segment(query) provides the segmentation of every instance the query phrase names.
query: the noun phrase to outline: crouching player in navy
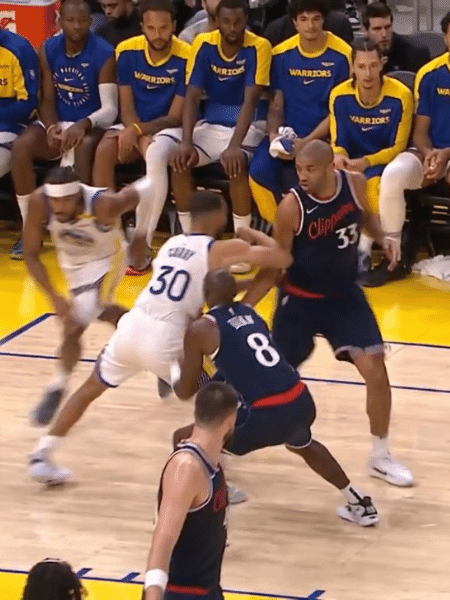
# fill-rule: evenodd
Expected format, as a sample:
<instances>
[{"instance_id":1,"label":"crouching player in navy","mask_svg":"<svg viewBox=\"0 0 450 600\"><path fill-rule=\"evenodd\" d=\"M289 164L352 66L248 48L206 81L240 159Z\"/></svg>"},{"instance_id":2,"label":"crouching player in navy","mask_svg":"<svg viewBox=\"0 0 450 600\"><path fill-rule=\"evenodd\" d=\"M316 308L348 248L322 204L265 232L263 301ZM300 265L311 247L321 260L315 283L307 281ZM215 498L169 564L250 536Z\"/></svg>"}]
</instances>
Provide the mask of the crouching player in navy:
<instances>
[{"instance_id":1,"label":"crouching player in navy","mask_svg":"<svg viewBox=\"0 0 450 600\"><path fill-rule=\"evenodd\" d=\"M391 392L384 359L384 345L375 317L362 291L356 284L358 257L357 250L361 226L383 247L392 267L395 266L395 241L384 235L380 228L377 217L370 212L366 199L366 181L363 174L334 169L332 148L325 142L316 140L305 145L296 158L296 167L300 182L283 200L279 206L273 236L285 250L290 249L294 259L282 281L273 323L273 338L289 363L296 369L314 350L314 336L320 334L330 343L338 360L346 360L354 363L366 383L367 409L373 441L373 448L369 463L369 473L394 485L409 486L414 482L410 471L391 456L388 444L391 404ZM257 274L243 301L254 306L280 279L281 271L265 269Z\"/></svg>"},{"instance_id":2,"label":"crouching player in navy","mask_svg":"<svg viewBox=\"0 0 450 600\"><path fill-rule=\"evenodd\" d=\"M198 392L195 402L195 422L190 438L179 443L165 465L161 478L158 496L158 516L148 560L143 600L224 600L220 584L221 566L226 543L226 511L228 502L224 472L219 463L219 457L224 445L231 436L234 429L239 398L237 392L229 385L219 382L210 382Z\"/></svg>"},{"instance_id":3,"label":"crouching player in navy","mask_svg":"<svg viewBox=\"0 0 450 600\"><path fill-rule=\"evenodd\" d=\"M223 378L241 394L243 402L239 409L236 430L225 446L226 451L236 455L244 455L257 449L284 444L288 450L301 456L313 470L342 492L346 503L336 511L340 517L365 527L378 523L377 512L370 498L355 489L342 469L327 449L311 435L311 427L316 415L315 405L311 396L296 370L287 363L273 343L266 324L250 306L233 301L237 291L236 282L228 270L220 269L208 273L205 278L204 290L209 312L188 326L184 341L184 355L179 381L174 372L174 390L181 399L189 399L196 391L204 357L209 357L214 363ZM190 434L192 426L176 431L175 442Z\"/></svg>"}]
</instances>

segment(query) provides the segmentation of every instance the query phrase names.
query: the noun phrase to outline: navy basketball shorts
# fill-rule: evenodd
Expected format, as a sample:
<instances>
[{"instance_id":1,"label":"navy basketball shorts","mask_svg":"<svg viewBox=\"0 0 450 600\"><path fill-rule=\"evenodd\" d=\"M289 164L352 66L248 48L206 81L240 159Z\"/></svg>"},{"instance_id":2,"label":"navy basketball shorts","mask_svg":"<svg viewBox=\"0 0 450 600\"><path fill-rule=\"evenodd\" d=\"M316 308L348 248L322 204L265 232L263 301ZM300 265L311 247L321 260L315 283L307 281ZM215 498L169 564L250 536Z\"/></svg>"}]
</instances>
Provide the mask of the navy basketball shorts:
<instances>
[{"instance_id":1,"label":"navy basketball shorts","mask_svg":"<svg viewBox=\"0 0 450 600\"><path fill-rule=\"evenodd\" d=\"M286 445L296 448L307 447L311 441L311 426L315 419L316 413L315 404L307 387L303 385L303 391L291 402L269 406L251 406L244 404L238 409L238 413L235 430L232 437L225 445L225 451L235 455L243 455L256 450L271 446Z\"/></svg>"},{"instance_id":2,"label":"navy basketball shorts","mask_svg":"<svg viewBox=\"0 0 450 600\"><path fill-rule=\"evenodd\" d=\"M224 598L222 590L220 586L210 591L205 590L198 593L186 593L189 588L184 589L180 586L179 591L175 591L167 588L162 599L167 600L224 600ZM174 586L169 586L169 588Z\"/></svg>"},{"instance_id":3,"label":"navy basketball shorts","mask_svg":"<svg viewBox=\"0 0 450 600\"><path fill-rule=\"evenodd\" d=\"M356 284L346 295L338 297L328 297L316 299L297 297L280 290L277 307L273 318L272 336L275 343L288 362L296 368L308 358L314 348L314 335L321 335L330 343L337 359L352 362L352 357L362 350L372 354L384 353L384 345L377 322L363 291Z\"/></svg>"}]
</instances>

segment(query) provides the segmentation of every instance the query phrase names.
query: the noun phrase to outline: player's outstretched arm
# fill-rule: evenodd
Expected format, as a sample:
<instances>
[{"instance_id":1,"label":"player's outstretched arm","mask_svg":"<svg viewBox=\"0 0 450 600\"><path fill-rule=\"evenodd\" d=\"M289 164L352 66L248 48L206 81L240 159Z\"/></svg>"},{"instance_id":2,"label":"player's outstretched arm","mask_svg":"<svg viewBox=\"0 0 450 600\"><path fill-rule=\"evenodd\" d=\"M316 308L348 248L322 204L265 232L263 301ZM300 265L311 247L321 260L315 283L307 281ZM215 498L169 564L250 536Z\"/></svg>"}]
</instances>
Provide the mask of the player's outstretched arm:
<instances>
[{"instance_id":1,"label":"player's outstretched arm","mask_svg":"<svg viewBox=\"0 0 450 600\"><path fill-rule=\"evenodd\" d=\"M29 199L28 212L23 232L23 241L24 257L28 270L37 283L42 287L53 304L56 312L60 318L64 318L68 314L70 307L69 302L58 294L50 280L46 269L39 257L41 248L42 234L47 221L46 205L41 192L37 190L31 194Z\"/></svg>"},{"instance_id":2,"label":"player's outstretched arm","mask_svg":"<svg viewBox=\"0 0 450 600\"><path fill-rule=\"evenodd\" d=\"M295 232L299 227L300 216L299 213L299 206L294 196L290 193L283 199L278 208L272 236L277 243L279 248L289 256L289 261L285 267L271 268L263 268L258 272L241 302L254 306L264 297L273 286L278 284L284 269L292 263L292 248Z\"/></svg>"},{"instance_id":3,"label":"player's outstretched arm","mask_svg":"<svg viewBox=\"0 0 450 600\"><path fill-rule=\"evenodd\" d=\"M141 198L150 193L151 189L151 182L146 178L142 178L131 185L125 187L117 193L106 191L99 194L95 204L95 215L99 224L106 226L114 224L121 215L135 209L139 203Z\"/></svg>"},{"instance_id":4,"label":"player's outstretched arm","mask_svg":"<svg viewBox=\"0 0 450 600\"><path fill-rule=\"evenodd\" d=\"M200 492L202 484L201 476L205 477L199 470L198 461L187 453L180 453L173 457L166 466L162 482L162 496L155 529L147 563L147 570L145 578L145 600L162 600L168 579L170 561L173 550L182 530L187 514Z\"/></svg>"},{"instance_id":5,"label":"player's outstretched arm","mask_svg":"<svg viewBox=\"0 0 450 600\"><path fill-rule=\"evenodd\" d=\"M189 325L184 337L184 356L180 366L180 375L179 380L172 382L173 388L176 394L180 399L185 400L190 399L197 391L198 387L197 382L203 366L203 357L212 354L218 347L220 342L218 329L216 324L212 320L205 317L201 317Z\"/></svg>"}]
</instances>

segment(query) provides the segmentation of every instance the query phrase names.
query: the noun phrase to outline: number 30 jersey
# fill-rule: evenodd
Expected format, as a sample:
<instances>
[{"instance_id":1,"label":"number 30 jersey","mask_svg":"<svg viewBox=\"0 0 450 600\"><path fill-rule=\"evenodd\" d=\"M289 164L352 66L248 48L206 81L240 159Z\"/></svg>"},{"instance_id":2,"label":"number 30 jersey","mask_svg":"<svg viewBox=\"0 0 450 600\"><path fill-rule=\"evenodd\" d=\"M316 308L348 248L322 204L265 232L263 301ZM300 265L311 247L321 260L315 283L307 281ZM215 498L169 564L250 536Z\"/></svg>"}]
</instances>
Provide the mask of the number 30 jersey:
<instances>
[{"instance_id":1,"label":"number 30 jersey","mask_svg":"<svg viewBox=\"0 0 450 600\"><path fill-rule=\"evenodd\" d=\"M205 316L216 322L220 336L220 346L210 358L226 381L234 387L242 396L246 404L257 406L272 406L294 400L301 392L303 388L298 372L287 363L274 344L269 331L264 321L250 306L237 302L230 305L220 305L211 309ZM293 398L286 397L292 392Z\"/></svg>"},{"instance_id":2,"label":"number 30 jersey","mask_svg":"<svg viewBox=\"0 0 450 600\"><path fill-rule=\"evenodd\" d=\"M204 298L203 285L205 276L209 269L208 256L210 247L215 242L212 237L202 234L192 234L188 235L182 234L170 238L161 248L153 263L153 275L148 285L140 294L135 304L139 308L159 321L164 321L186 330L189 320L197 318L204 304Z\"/></svg>"},{"instance_id":3,"label":"number 30 jersey","mask_svg":"<svg viewBox=\"0 0 450 600\"><path fill-rule=\"evenodd\" d=\"M287 271L283 287L285 292L301 297L310 298L321 298L327 296L344 296L356 283L358 258L357 251L363 212L353 189L349 173L343 170L335 171L337 182L337 189L333 197L326 199L314 198L299 186L290 190L297 199L299 207L299 220L292 250L294 261Z\"/></svg>"}]
</instances>

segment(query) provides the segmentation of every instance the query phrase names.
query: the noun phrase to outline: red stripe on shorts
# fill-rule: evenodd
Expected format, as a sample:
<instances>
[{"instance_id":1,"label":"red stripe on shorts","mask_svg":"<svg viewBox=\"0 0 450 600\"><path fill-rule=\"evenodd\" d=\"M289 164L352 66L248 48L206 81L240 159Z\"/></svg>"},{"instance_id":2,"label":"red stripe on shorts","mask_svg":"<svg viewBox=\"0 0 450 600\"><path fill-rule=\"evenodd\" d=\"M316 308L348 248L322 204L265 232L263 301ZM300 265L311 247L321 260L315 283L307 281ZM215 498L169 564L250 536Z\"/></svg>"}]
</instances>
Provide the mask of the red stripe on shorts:
<instances>
[{"instance_id":1,"label":"red stripe on shorts","mask_svg":"<svg viewBox=\"0 0 450 600\"><path fill-rule=\"evenodd\" d=\"M291 402L295 400L303 391L305 387L304 383L299 379L298 383L288 390L282 393L269 396L259 399L252 403L252 408L265 407L269 407L286 404Z\"/></svg>"},{"instance_id":2,"label":"red stripe on shorts","mask_svg":"<svg viewBox=\"0 0 450 600\"><path fill-rule=\"evenodd\" d=\"M325 298L324 294L310 292L294 285L286 281L282 285L284 291L294 296L304 298L314 299L318 299Z\"/></svg>"}]
</instances>

